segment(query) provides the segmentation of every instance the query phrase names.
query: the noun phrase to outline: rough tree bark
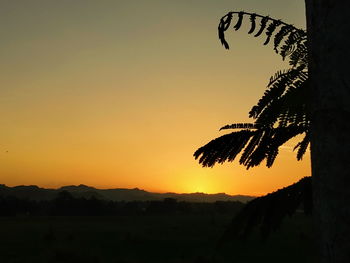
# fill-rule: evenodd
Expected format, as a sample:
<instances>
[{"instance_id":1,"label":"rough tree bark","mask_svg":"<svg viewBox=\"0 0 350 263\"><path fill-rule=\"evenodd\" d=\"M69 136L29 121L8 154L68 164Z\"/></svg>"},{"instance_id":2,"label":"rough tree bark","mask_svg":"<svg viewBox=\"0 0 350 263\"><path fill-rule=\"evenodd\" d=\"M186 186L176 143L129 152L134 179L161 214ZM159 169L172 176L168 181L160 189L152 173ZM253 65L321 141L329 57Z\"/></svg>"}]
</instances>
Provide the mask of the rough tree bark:
<instances>
[{"instance_id":1,"label":"rough tree bark","mask_svg":"<svg viewBox=\"0 0 350 263\"><path fill-rule=\"evenodd\" d=\"M312 91L310 98L312 124L311 129L311 156L316 229L318 237L320 252L320 262L329 263L350 263L350 120L350 51L350 19L349 15L350 5L350 0L306 0L306 7L307 27L310 59L309 68Z\"/></svg>"}]
</instances>

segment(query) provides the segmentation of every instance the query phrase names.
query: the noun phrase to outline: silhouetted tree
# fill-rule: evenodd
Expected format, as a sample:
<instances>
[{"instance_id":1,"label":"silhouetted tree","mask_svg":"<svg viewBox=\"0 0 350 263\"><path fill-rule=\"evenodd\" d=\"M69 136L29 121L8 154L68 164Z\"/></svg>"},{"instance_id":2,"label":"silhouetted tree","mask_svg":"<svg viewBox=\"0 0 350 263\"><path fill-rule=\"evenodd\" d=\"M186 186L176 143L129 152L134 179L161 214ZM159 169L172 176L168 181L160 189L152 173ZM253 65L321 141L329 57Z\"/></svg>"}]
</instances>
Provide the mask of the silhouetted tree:
<instances>
[{"instance_id":1,"label":"silhouetted tree","mask_svg":"<svg viewBox=\"0 0 350 263\"><path fill-rule=\"evenodd\" d=\"M239 163L249 168L258 165L265 160L268 167L272 166L279 151L279 147L292 138L300 134L304 134L304 138L294 147L298 150L296 159L301 160L306 150L310 140L309 136L310 120L307 108L307 98L309 91L307 51L306 47L307 41L305 31L275 19L253 13L241 12L230 12L221 19L218 29L221 42L228 50L229 46L225 39L225 32L230 26L236 14L237 20L233 27L236 31L241 27L244 16L248 16L251 24L250 35L256 31L255 37L260 36L265 30L266 38L264 44L267 45L276 31L273 40L275 51L285 59L289 59L290 69L279 71L271 77L266 90L262 97L249 113L249 117L254 119L254 123L236 123L224 126L220 130L234 129L239 130L215 139L197 150L194 155L204 167L211 167L218 163L222 163L226 161L232 161L242 152ZM256 26L258 18L261 25Z\"/></svg>"},{"instance_id":2,"label":"silhouetted tree","mask_svg":"<svg viewBox=\"0 0 350 263\"><path fill-rule=\"evenodd\" d=\"M310 214L312 210L312 190L311 181L307 176L298 182L289 186L259 198L254 199L241 209L239 213L234 218L222 239L222 241L226 241L233 237L240 238L244 238L252 231L255 226L260 225L260 230L263 238L266 238L272 230L276 230L280 225L284 217L293 215L295 211L299 208L301 203L303 209L306 214Z\"/></svg>"},{"instance_id":3,"label":"silhouetted tree","mask_svg":"<svg viewBox=\"0 0 350 263\"><path fill-rule=\"evenodd\" d=\"M297 159L301 160L310 142L310 118L307 106L309 93L307 43L306 32L293 26L269 17L241 11L242 12L230 12L221 19L218 29L221 42L228 50L229 46L225 39L225 32L236 18L233 28L237 30L241 27L244 16L248 17L251 25L249 34L255 33L255 37L261 36L265 32L266 39L263 45L267 45L272 38L274 49L284 59L288 59L291 68L278 72L270 78L267 89L262 97L249 113L249 117L254 119L254 123L237 123L224 126L219 130L234 129L238 130L215 139L197 150L194 155L203 166L213 167L216 163L222 163L226 161L232 161L242 152L239 163L249 168L259 165L265 160L267 167L271 167L277 157L280 146L297 135L304 134L303 139L295 146L297 150ZM291 215L302 202L311 204L311 189L303 187L305 183L311 185L310 178L305 178L281 192L288 192L288 196L299 196L292 202L287 202L285 196L278 191L268 198L262 197L249 203L233 221L230 232L236 236L248 234L254 226L260 225L264 237L268 235L271 229L276 229L286 215ZM231 231L244 222L247 222L244 232ZM275 202L276 198L281 198L281 202Z\"/></svg>"},{"instance_id":4,"label":"silhouetted tree","mask_svg":"<svg viewBox=\"0 0 350 263\"><path fill-rule=\"evenodd\" d=\"M229 48L223 34L230 26L234 14L238 15L234 27L237 31L241 27L244 15L249 15L251 22L251 34L256 28L256 18L260 18L260 27L255 36L259 36L265 29L266 37L265 45L269 42L277 27L281 28L274 38L275 50L284 57L289 56L292 66L290 73L298 67L298 63L293 63L294 58L305 65L299 72L306 70L310 67L310 80L307 73L304 78L300 78L301 73L297 73L299 79L291 93L302 92L290 100L285 100L283 105L277 102L288 93L280 93L284 86L289 86L291 78L283 84L278 84L281 88L273 90L280 95L264 96L272 93L271 87L251 112L251 117L257 118L254 124L237 124L223 128L243 128L244 130L217 139L196 151L195 156L203 166L209 166L226 161L232 161L245 146L240 162L248 168L260 164L262 160L267 159L267 166L271 166L278 152L278 147L296 134L305 133L305 138L295 147L299 148L297 156L300 160L311 138L312 183L314 191L313 198L315 209L315 221L318 227L321 256L319 261L326 262L350 262L350 212L349 201L350 175L349 177L350 164L348 160L350 145L350 126L348 119L350 108L350 77L348 69L350 39L348 35L350 27L347 11L350 6L349 1L306 0L307 26L309 43L306 42L306 34L278 20L244 12L231 12L221 19L219 27L219 37L223 45ZM300 112L294 116L303 117L300 110L303 109L305 120L300 121L296 118L289 118L281 117L284 113L283 106L288 108L288 114L293 111L294 106L299 104L297 111ZM276 130L282 126L285 131L279 140L275 140ZM288 122L292 124L300 123L307 124L287 130ZM281 39L285 39L285 44L289 47L277 50ZM266 129L263 124L273 124ZM270 123L268 119L279 120ZM263 108L259 104L265 107L265 114Z\"/></svg>"}]
</instances>

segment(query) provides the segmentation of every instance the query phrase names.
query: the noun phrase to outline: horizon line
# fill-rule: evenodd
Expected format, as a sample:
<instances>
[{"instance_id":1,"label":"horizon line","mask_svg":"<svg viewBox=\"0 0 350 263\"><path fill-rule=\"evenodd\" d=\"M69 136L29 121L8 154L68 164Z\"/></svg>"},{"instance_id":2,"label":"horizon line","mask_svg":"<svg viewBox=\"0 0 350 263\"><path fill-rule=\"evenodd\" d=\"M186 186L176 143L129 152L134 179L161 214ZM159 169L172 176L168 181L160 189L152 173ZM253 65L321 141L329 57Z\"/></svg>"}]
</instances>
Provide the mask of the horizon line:
<instances>
[{"instance_id":1,"label":"horizon line","mask_svg":"<svg viewBox=\"0 0 350 263\"><path fill-rule=\"evenodd\" d=\"M45 187L34 184L29 184L27 185L23 184L10 186L0 182L0 186L11 187L11 188L15 187L19 187L23 186L24 187L28 187L32 186L44 189L55 190L59 190L60 188L73 186L71 187L77 187L82 186L96 189L97 190L116 190L120 189L127 190L137 190L144 191L149 193L158 194L180 194L178 195L185 194L198 194L213 195L222 194L230 196L241 196L258 197L263 195L257 195L237 194L230 194L223 192L212 193L198 192L181 192L181 193L169 191L162 192L154 191L156 192L143 189L136 187L127 188L123 187L107 188L99 188L92 186L91 186L84 184L75 185L73 184L67 185L63 185L55 188L51 187Z\"/></svg>"}]
</instances>

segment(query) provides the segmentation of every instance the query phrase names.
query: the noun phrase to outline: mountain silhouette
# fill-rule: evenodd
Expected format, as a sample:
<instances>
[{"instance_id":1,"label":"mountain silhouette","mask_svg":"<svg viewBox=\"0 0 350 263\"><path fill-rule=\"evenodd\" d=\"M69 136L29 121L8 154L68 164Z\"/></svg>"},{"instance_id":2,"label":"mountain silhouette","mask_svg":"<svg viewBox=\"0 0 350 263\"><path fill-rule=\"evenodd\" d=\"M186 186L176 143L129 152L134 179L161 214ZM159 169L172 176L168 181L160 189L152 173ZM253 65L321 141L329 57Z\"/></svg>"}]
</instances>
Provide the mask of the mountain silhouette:
<instances>
[{"instance_id":1,"label":"mountain silhouette","mask_svg":"<svg viewBox=\"0 0 350 263\"><path fill-rule=\"evenodd\" d=\"M36 200L53 200L60 192L65 191L70 192L75 197L80 197L89 198L94 197L98 199L117 201L142 201L163 200L166 198L172 198L179 201L196 202L205 202L228 201L239 201L245 203L255 198L254 196L236 195L228 195L224 193L211 194L199 193L185 193L181 194L177 193L155 193L136 188L132 189L121 188L109 189L99 189L81 184L77 186L74 185L64 186L57 189L51 189L41 188L35 185L9 187L3 184L0 184L0 196L14 196L21 199Z\"/></svg>"}]
</instances>

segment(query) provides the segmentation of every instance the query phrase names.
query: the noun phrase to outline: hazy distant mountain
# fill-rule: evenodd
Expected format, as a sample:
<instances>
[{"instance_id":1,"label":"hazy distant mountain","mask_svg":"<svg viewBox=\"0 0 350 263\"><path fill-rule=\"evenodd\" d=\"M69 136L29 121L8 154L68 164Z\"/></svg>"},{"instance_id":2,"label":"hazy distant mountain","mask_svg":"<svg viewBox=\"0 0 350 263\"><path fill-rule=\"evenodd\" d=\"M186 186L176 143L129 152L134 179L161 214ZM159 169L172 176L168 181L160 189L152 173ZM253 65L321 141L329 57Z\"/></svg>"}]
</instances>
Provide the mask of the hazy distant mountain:
<instances>
[{"instance_id":1,"label":"hazy distant mountain","mask_svg":"<svg viewBox=\"0 0 350 263\"><path fill-rule=\"evenodd\" d=\"M26 186L20 185L22 186L8 187L5 185L1 184L0 187L0 195L7 196L14 196L20 199L44 200L48 200L52 199L57 195L56 190L52 189L48 189L40 188L39 187L34 185Z\"/></svg>"},{"instance_id":2,"label":"hazy distant mountain","mask_svg":"<svg viewBox=\"0 0 350 263\"><path fill-rule=\"evenodd\" d=\"M37 186L22 186L8 187L3 184L0 187L0 196L14 196L22 199L41 200L50 200L56 197L59 192L64 191L70 192L73 196L89 198L94 197L100 199L119 201L139 201L162 200L165 198L173 198L179 201L198 202L232 201L237 201L246 202L251 200L255 197L250 196L238 195L231 196L224 193L213 194L197 193L182 194L172 193L153 193L138 189L139 188L129 189L118 188L114 189L98 189L84 185L74 186L75 185L66 186L56 189L50 189L40 188Z\"/></svg>"}]
</instances>

